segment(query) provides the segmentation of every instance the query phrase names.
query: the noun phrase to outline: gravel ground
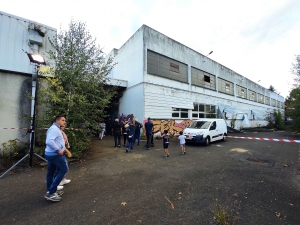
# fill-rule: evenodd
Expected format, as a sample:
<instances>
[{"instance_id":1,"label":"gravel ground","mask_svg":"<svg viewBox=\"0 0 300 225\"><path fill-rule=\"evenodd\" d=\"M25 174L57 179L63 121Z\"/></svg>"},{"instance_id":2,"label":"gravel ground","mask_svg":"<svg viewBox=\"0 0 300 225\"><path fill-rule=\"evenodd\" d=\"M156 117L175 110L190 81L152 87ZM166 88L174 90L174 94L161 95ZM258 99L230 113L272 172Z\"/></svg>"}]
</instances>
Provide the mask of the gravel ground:
<instances>
[{"instance_id":1,"label":"gravel ground","mask_svg":"<svg viewBox=\"0 0 300 225\"><path fill-rule=\"evenodd\" d=\"M156 224L215 224L213 210L216 206L220 206L227 212L231 219L230 224L265 224L280 225L285 224L300 225L300 195L299 154L300 145L296 143L290 143L236 139L228 138L226 142L217 142L207 146L191 144L187 145L187 155L181 155L177 139L171 139L169 150L171 156L167 159L163 159L162 141L155 141L155 147L146 150L144 141L140 146L135 146L133 153L125 153L125 147L113 149L113 137L105 136L103 140L94 139L92 148L80 162L70 164L70 171L67 177L72 179L71 183L64 186L65 193L61 202L55 203L44 200L46 168L35 167L22 173L7 175L0 180L1 197L0 202L1 209L0 214L1 224ZM289 135L284 132L261 132L251 133L233 134L242 136L294 139L300 139L300 137Z\"/></svg>"}]
</instances>

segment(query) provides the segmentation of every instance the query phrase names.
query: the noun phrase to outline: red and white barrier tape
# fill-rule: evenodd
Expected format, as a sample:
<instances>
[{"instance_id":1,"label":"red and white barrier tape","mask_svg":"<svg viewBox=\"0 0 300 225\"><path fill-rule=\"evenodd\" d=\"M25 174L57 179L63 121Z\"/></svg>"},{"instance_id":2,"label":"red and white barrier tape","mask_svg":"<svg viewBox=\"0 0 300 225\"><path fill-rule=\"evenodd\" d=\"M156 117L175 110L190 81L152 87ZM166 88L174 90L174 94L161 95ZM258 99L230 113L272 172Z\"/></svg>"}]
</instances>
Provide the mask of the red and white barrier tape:
<instances>
[{"instance_id":1,"label":"red and white barrier tape","mask_svg":"<svg viewBox=\"0 0 300 225\"><path fill-rule=\"evenodd\" d=\"M0 126L0 131L1 129L8 130L29 130L32 128L1 128ZM79 130L81 129L73 128L66 128L64 129L71 130ZM35 129L42 130L46 130L49 128L37 128Z\"/></svg>"},{"instance_id":2,"label":"red and white barrier tape","mask_svg":"<svg viewBox=\"0 0 300 225\"><path fill-rule=\"evenodd\" d=\"M229 138L245 139L252 140L260 140L269 141L284 142L296 143L300 143L300 140L294 140L284 139L268 138L263 138L251 137L247 137L231 136L226 136Z\"/></svg>"}]
</instances>

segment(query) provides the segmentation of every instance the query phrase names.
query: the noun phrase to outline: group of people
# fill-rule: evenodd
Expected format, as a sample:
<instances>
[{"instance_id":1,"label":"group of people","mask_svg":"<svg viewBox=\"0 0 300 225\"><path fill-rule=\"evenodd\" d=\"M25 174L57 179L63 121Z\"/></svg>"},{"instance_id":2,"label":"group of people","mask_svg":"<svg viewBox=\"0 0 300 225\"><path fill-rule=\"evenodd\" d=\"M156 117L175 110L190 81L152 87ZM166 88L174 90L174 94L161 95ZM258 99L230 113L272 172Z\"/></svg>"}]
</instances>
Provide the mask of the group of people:
<instances>
[{"instance_id":1,"label":"group of people","mask_svg":"<svg viewBox=\"0 0 300 225\"><path fill-rule=\"evenodd\" d=\"M123 144L126 148L126 152L133 152L134 146L137 139L137 145L141 145L140 144L141 129L143 129L143 124L139 123L137 118L135 118L131 121L126 121L128 120L122 121L120 122L118 118L117 117L112 125L111 131L114 137L114 143L115 148L117 148L121 147L121 136L123 136Z\"/></svg>"},{"instance_id":2,"label":"group of people","mask_svg":"<svg viewBox=\"0 0 300 225\"><path fill-rule=\"evenodd\" d=\"M112 125L111 131L114 137L115 148L121 147L121 137L123 134L123 144L126 148L126 153L133 152L136 139L138 147L140 144L140 140L141 130L142 128L146 135L146 149L149 150L151 146L154 146L153 139L153 124L150 116L144 126L140 123L139 123L137 117L130 121L125 120L120 122L117 117ZM168 149L169 143L169 138L168 131L164 130L162 137L164 152L164 156L165 158L169 157L169 153ZM186 154L185 147L185 137L181 131L179 137L178 135L179 143L181 150L182 154Z\"/></svg>"},{"instance_id":3,"label":"group of people","mask_svg":"<svg viewBox=\"0 0 300 225\"><path fill-rule=\"evenodd\" d=\"M56 116L56 117L51 127L47 130L46 140L45 157L48 163L48 169L46 179L47 192L44 197L48 200L52 201L57 202L61 200L61 195L65 192L61 189L63 189L63 185L70 183L71 180L64 178L69 169L65 154L71 154L67 148L70 148L70 144L69 144L67 136L64 131L66 124L66 118L63 116Z\"/></svg>"}]
</instances>

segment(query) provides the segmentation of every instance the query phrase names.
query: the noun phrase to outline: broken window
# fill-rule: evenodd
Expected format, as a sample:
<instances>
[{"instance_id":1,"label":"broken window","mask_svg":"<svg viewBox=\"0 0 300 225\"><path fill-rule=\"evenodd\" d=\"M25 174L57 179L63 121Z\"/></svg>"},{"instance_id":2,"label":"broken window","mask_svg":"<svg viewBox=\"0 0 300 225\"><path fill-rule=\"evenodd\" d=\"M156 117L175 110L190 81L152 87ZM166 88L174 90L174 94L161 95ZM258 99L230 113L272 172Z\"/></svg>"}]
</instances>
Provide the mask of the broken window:
<instances>
[{"instance_id":1,"label":"broken window","mask_svg":"<svg viewBox=\"0 0 300 225\"><path fill-rule=\"evenodd\" d=\"M172 63L170 63L170 69L171 71L179 73L179 65Z\"/></svg>"}]
</instances>

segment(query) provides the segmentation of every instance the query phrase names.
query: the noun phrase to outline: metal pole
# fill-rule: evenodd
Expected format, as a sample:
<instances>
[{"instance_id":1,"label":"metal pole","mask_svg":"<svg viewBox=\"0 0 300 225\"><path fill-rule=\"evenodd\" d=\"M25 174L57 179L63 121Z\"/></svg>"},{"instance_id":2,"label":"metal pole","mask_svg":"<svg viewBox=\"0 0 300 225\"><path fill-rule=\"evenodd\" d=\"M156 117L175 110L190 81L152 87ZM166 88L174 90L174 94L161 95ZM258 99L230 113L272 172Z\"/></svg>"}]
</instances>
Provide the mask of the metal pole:
<instances>
[{"instance_id":1,"label":"metal pole","mask_svg":"<svg viewBox=\"0 0 300 225\"><path fill-rule=\"evenodd\" d=\"M31 126L30 141L29 166L32 167L33 156L34 150L33 152L34 147L35 133L35 114L36 108L35 110L36 101L37 83L37 72L36 67L34 71L32 74L32 89L31 106Z\"/></svg>"}]
</instances>

